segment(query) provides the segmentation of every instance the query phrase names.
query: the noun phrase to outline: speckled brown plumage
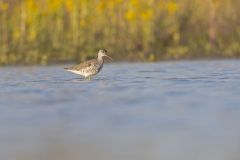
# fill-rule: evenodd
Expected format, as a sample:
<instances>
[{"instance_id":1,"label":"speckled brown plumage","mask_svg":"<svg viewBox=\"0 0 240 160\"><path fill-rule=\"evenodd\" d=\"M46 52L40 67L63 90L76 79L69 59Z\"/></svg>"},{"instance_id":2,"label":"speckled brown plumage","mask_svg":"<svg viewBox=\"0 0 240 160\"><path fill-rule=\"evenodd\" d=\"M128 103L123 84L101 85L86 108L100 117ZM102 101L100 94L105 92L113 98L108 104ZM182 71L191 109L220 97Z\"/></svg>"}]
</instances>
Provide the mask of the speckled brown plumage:
<instances>
[{"instance_id":1,"label":"speckled brown plumage","mask_svg":"<svg viewBox=\"0 0 240 160\"><path fill-rule=\"evenodd\" d=\"M92 59L94 60L89 60L77 65L67 68L69 70L75 70L80 71L81 69L95 66L96 68L98 65L98 63L96 59Z\"/></svg>"},{"instance_id":2,"label":"speckled brown plumage","mask_svg":"<svg viewBox=\"0 0 240 160\"><path fill-rule=\"evenodd\" d=\"M86 79L86 77L90 77L97 74L98 73L99 73L103 66L104 62L104 61L103 57L105 56L111 59L110 57L106 55L107 50L99 50L98 55L99 56L95 59L89 60L82 63L78 65L73 66L68 68L65 68L66 70L71 72L77 74L84 76Z\"/></svg>"},{"instance_id":3,"label":"speckled brown plumage","mask_svg":"<svg viewBox=\"0 0 240 160\"><path fill-rule=\"evenodd\" d=\"M77 74L83 75L85 77L91 76L97 74L101 69L101 65L103 64L96 59L92 59L94 60L89 60L77 65L67 68L65 69L67 70Z\"/></svg>"}]
</instances>

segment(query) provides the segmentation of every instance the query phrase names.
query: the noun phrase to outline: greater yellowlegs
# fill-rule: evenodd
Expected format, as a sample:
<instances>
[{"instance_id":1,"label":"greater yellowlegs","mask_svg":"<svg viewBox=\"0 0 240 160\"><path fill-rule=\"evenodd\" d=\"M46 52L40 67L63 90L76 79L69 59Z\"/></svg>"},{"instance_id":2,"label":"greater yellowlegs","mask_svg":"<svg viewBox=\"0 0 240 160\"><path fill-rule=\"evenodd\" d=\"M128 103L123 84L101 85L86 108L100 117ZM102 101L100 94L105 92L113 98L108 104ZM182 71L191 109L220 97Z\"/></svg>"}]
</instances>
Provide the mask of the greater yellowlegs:
<instances>
[{"instance_id":1,"label":"greater yellowlegs","mask_svg":"<svg viewBox=\"0 0 240 160\"><path fill-rule=\"evenodd\" d=\"M104 62L104 57L108 57L111 61L113 59L107 55L107 50L103 49L100 49L98 53L98 57L95 59L89 60L82 63L78 65L73 66L68 68L64 68L64 69L73 73L78 74L85 77L86 78L91 78L91 76L95 75L100 72L103 66Z\"/></svg>"}]
</instances>

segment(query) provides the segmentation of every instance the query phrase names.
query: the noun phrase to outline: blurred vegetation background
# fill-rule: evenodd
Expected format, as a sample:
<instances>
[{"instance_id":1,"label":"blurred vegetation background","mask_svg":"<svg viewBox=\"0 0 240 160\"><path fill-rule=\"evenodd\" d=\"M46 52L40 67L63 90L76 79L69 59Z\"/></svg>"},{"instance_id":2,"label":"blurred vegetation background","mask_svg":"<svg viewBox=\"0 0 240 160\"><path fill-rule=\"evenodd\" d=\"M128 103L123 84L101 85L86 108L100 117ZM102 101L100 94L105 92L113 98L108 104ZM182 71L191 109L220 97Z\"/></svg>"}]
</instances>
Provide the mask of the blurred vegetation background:
<instances>
[{"instance_id":1,"label":"blurred vegetation background","mask_svg":"<svg viewBox=\"0 0 240 160\"><path fill-rule=\"evenodd\" d=\"M42 64L71 61L81 61L90 58L95 57L96 53L99 48L106 48L111 56L116 60L143 61L153 61L170 59L213 58L233 58L240 57L240 0L0 0L0 65L15 64Z\"/></svg>"}]
</instances>

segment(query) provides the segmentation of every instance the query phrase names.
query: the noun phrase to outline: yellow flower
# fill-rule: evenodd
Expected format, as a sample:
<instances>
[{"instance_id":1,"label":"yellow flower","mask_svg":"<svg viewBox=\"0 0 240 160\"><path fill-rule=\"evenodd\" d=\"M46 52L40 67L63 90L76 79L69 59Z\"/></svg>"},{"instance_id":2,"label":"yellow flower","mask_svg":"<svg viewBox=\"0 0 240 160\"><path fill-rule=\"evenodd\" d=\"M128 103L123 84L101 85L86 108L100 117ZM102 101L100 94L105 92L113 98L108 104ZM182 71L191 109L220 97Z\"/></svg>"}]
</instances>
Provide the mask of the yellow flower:
<instances>
[{"instance_id":1,"label":"yellow flower","mask_svg":"<svg viewBox=\"0 0 240 160\"><path fill-rule=\"evenodd\" d=\"M4 11L8 9L9 5L7 3L0 1L0 11Z\"/></svg>"},{"instance_id":2,"label":"yellow flower","mask_svg":"<svg viewBox=\"0 0 240 160\"><path fill-rule=\"evenodd\" d=\"M118 4L120 4L124 1L122 0L115 0L115 2Z\"/></svg>"},{"instance_id":3,"label":"yellow flower","mask_svg":"<svg viewBox=\"0 0 240 160\"><path fill-rule=\"evenodd\" d=\"M114 8L118 5L117 4L116 2L118 1L109 1L108 4L108 8L111 9L116 9Z\"/></svg>"},{"instance_id":4,"label":"yellow flower","mask_svg":"<svg viewBox=\"0 0 240 160\"><path fill-rule=\"evenodd\" d=\"M171 1L167 3L166 6L167 10L169 14L175 14L178 9L178 4L175 2L171 2Z\"/></svg>"},{"instance_id":5,"label":"yellow flower","mask_svg":"<svg viewBox=\"0 0 240 160\"><path fill-rule=\"evenodd\" d=\"M65 3L65 5L68 11L73 11L74 7L75 4L74 4L73 0L66 0Z\"/></svg>"},{"instance_id":6,"label":"yellow flower","mask_svg":"<svg viewBox=\"0 0 240 160\"><path fill-rule=\"evenodd\" d=\"M48 5L48 10L50 13L54 13L55 12L60 8L62 4L62 0L53 0L49 1L46 2L48 2L47 7Z\"/></svg>"},{"instance_id":7,"label":"yellow flower","mask_svg":"<svg viewBox=\"0 0 240 160\"><path fill-rule=\"evenodd\" d=\"M128 11L125 15L125 16L127 20L132 21L136 18L136 14L132 11Z\"/></svg>"},{"instance_id":8,"label":"yellow flower","mask_svg":"<svg viewBox=\"0 0 240 160\"><path fill-rule=\"evenodd\" d=\"M27 0L26 2L26 6L28 11L31 12L35 11L37 9L37 5L35 1L33 0Z\"/></svg>"},{"instance_id":9,"label":"yellow flower","mask_svg":"<svg viewBox=\"0 0 240 160\"><path fill-rule=\"evenodd\" d=\"M100 1L97 6L97 9L100 11L104 11L106 8L106 3L104 1Z\"/></svg>"},{"instance_id":10,"label":"yellow flower","mask_svg":"<svg viewBox=\"0 0 240 160\"><path fill-rule=\"evenodd\" d=\"M144 20L150 20L152 18L153 12L151 9L149 9L143 12L141 12L141 18Z\"/></svg>"},{"instance_id":11,"label":"yellow flower","mask_svg":"<svg viewBox=\"0 0 240 160\"><path fill-rule=\"evenodd\" d=\"M36 29L34 28L35 29L31 29L29 33L28 38L30 41L34 41L37 35Z\"/></svg>"},{"instance_id":12,"label":"yellow flower","mask_svg":"<svg viewBox=\"0 0 240 160\"><path fill-rule=\"evenodd\" d=\"M133 6L135 6L139 5L139 0L132 0L130 1Z\"/></svg>"},{"instance_id":13,"label":"yellow flower","mask_svg":"<svg viewBox=\"0 0 240 160\"><path fill-rule=\"evenodd\" d=\"M81 23L79 23L81 28L84 28L86 25L86 20L82 19L81 18L79 22Z\"/></svg>"}]
</instances>

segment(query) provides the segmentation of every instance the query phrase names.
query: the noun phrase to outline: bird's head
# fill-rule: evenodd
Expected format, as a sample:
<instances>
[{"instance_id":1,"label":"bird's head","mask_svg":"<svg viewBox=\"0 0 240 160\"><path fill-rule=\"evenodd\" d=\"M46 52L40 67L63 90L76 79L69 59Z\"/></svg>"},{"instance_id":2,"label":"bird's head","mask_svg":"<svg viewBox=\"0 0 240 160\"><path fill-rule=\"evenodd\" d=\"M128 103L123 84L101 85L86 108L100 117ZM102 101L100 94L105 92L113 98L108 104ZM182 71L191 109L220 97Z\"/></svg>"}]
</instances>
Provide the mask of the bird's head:
<instances>
[{"instance_id":1,"label":"bird's head","mask_svg":"<svg viewBox=\"0 0 240 160\"><path fill-rule=\"evenodd\" d=\"M107 55L107 50L105 49L100 49L98 53L98 58L101 58L106 57L110 59L110 60L114 60L112 58Z\"/></svg>"}]
</instances>

